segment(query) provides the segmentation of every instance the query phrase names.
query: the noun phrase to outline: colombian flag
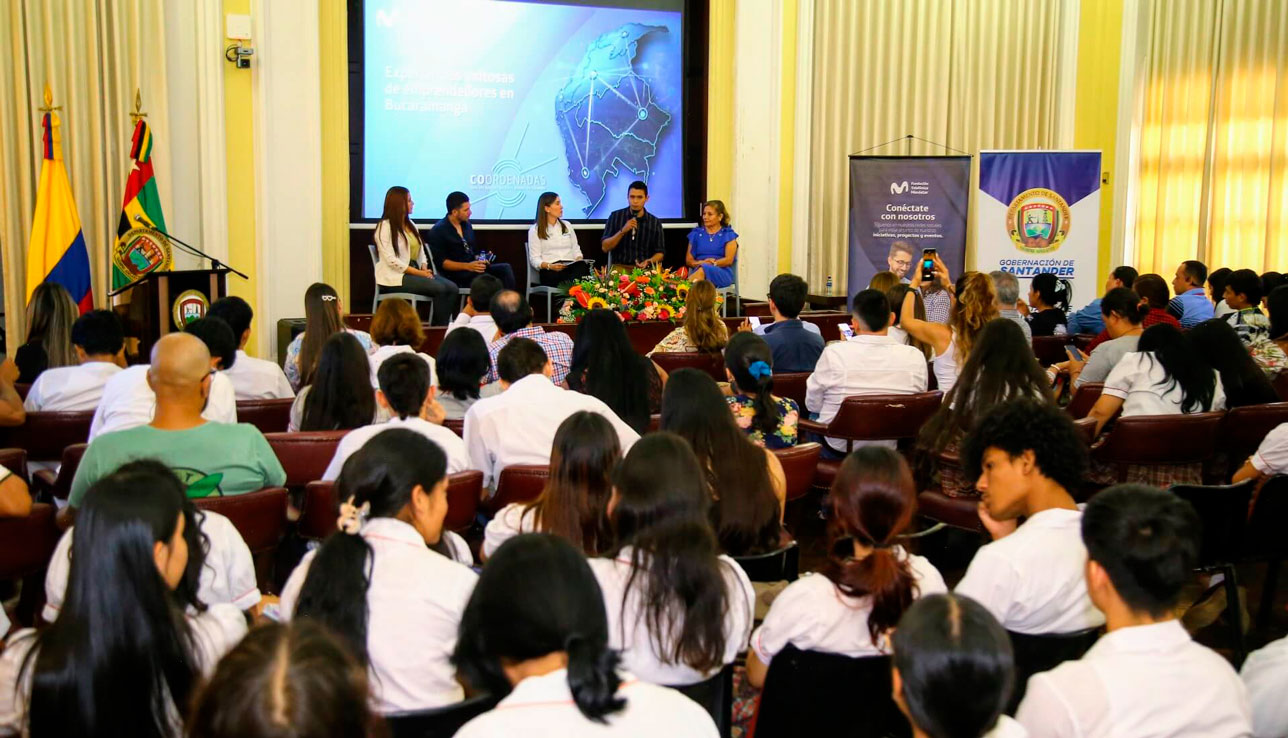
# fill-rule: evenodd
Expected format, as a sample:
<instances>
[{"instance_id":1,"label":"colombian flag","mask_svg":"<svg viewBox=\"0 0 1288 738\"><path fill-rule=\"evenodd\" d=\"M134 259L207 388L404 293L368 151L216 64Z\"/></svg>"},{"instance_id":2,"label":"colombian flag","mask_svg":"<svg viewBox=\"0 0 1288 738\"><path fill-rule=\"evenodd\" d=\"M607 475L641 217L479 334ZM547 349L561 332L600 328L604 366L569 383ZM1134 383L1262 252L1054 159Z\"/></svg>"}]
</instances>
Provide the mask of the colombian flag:
<instances>
[{"instance_id":1,"label":"colombian flag","mask_svg":"<svg viewBox=\"0 0 1288 738\"><path fill-rule=\"evenodd\" d=\"M60 120L52 107L52 94L47 86L44 94L47 111L43 114L43 159L39 178L32 234L29 242L27 264L26 297L28 301L37 285L45 281L57 282L65 287L83 314L93 308L90 264L81 225L64 165L61 144Z\"/></svg>"},{"instance_id":2,"label":"colombian flag","mask_svg":"<svg viewBox=\"0 0 1288 738\"><path fill-rule=\"evenodd\" d=\"M132 139L130 156L133 160L126 184L122 209L118 224L118 243L131 231L138 226L135 217L142 216L147 223L165 233L166 227L151 163L152 136L150 126L140 117L136 124ZM112 288L117 289L130 283L131 278L113 263L112 274Z\"/></svg>"}]
</instances>

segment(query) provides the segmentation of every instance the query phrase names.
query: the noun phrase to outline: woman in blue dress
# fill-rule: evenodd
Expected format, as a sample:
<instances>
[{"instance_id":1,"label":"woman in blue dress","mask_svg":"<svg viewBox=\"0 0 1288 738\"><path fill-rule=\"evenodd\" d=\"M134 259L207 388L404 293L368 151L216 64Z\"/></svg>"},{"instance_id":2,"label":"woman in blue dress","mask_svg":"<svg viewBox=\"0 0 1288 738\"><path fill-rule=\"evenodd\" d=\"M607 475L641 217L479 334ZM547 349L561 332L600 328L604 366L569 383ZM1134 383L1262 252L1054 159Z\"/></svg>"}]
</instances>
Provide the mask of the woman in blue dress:
<instances>
[{"instance_id":1,"label":"woman in blue dress","mask_svg":"<svg viewBox=\"0 0 1288 738\"><path fill-rule=\"evenodd\" d=\"M729 225L729 215L723 201L711 200L704 205L702 213L702 224L688 234L689 245L686 257L686 263L691 272L689 279L693 281L708 280L717 288L729 287L734 281L734 265L738 248L738 235Z\"/></svg>"}]
</instances>

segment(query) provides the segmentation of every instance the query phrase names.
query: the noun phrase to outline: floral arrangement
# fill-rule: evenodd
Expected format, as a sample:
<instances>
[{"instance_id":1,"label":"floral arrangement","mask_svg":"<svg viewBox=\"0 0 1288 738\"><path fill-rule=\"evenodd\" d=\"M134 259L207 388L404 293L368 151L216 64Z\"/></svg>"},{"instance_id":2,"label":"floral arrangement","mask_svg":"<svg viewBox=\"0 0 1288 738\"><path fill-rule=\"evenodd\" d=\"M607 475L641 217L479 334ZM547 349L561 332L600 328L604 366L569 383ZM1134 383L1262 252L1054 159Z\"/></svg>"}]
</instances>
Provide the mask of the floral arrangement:
<instances>
[{"instance_id":1,"label":"floral arrangement","mask_svg":"<svg viewBox=\"0 0 1288 738\"><path fill-rule=\"evenodd\" d=\"M567 296L559 313L558 323L577 323L590 310L599 308L613 310L624 321L681 321L685 314L685 304L690 286L687 269L673 271L661 269L636 269L630 272L615 274L606 270L596 270L593 276L570 283L562 290Z\"/></svg>"}]
</instances>

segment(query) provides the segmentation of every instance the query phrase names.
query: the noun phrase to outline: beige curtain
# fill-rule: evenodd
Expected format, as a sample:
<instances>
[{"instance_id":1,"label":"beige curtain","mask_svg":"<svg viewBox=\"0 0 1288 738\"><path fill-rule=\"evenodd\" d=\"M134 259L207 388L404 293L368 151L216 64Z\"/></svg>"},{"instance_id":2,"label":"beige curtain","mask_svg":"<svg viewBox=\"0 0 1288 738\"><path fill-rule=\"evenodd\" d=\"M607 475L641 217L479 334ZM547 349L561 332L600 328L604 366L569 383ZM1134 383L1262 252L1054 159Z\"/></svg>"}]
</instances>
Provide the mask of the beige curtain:
<instances>
[{"instance_id":1,"label":"beige curtain","mask_svg":"<svg viewBox=\"0 0 1288 738\"><path fill-rule=\"evenodd\" d=\"M1150 0L1145 13L1147 48L1141 72L1135 222L1132 233L1136 265L1143 270L1169 274L1181 260L1197 258L1214 267L1282 269L1288 264L1288 86L1288 3L1281 0Z\"/></svg>"},{"instance_id":2,"label":"beige curtain","mask_svg":"<svg viewBox=\"0 0 1288 738\"><path fill-rule=\"evenodd\" d=\"M7 346L11 355L25 335L24 312L26 257L40 157L39 111L46 82L52 89L55 105L61 106L62 138L65 161L90 257L96 305L106 304L104 287L127 173L135 89L140 88L150 124L158 130L167 130L164 15L165 0L135 0L109 3L102 0L9 0L0 4L0 41L7 49L0 59L0 260L3 271ZM159 136L153 150L154 166L162 184L169 179L166 136Z\"/></svg>"},{"instance_id":3,"label":"beige curtain","mask_svg":"<svg viewBox=\"0 0 1288 738\"><path fill-rule=\"evenodd\" d=\"M988 148L1052 148L1056 146L1060 21L1066 0L818 0L815 13L811 141L809 282L820 286L831 274L836 284L844 284L847 259L848 197L848 154L910 134L973 154ZM947 149L916 141L873 150L873 154L951 154Z\"/></svg>"}]
</instances>

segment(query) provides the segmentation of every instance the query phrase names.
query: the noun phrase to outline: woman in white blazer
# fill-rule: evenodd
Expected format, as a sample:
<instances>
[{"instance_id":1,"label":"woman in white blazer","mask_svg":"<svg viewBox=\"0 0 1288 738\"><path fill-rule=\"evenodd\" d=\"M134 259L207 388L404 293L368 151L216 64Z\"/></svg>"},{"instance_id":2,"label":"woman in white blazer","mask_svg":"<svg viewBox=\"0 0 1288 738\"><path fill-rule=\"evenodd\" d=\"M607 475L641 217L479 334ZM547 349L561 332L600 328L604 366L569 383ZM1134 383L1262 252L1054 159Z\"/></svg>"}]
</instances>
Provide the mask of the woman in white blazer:
<instances>
[{"instance_id":1,"label":"woman in white blazer","mask_svg":"<svg viewBox=\"0 0 1288 738\"><path fill-rule=\"evenodd\" d=\"M377 289L381 291L408 292L424 295L431 300L434 307L432 321L434 325L448 325L458 294L458 288L453 282L434 273L432 263L427 257L427 249L410 217L415 204L407 188L395 185L387 191L381 221L377 224L373 234L377 255L375 270Z\"/></svg>"}]
</instances>

